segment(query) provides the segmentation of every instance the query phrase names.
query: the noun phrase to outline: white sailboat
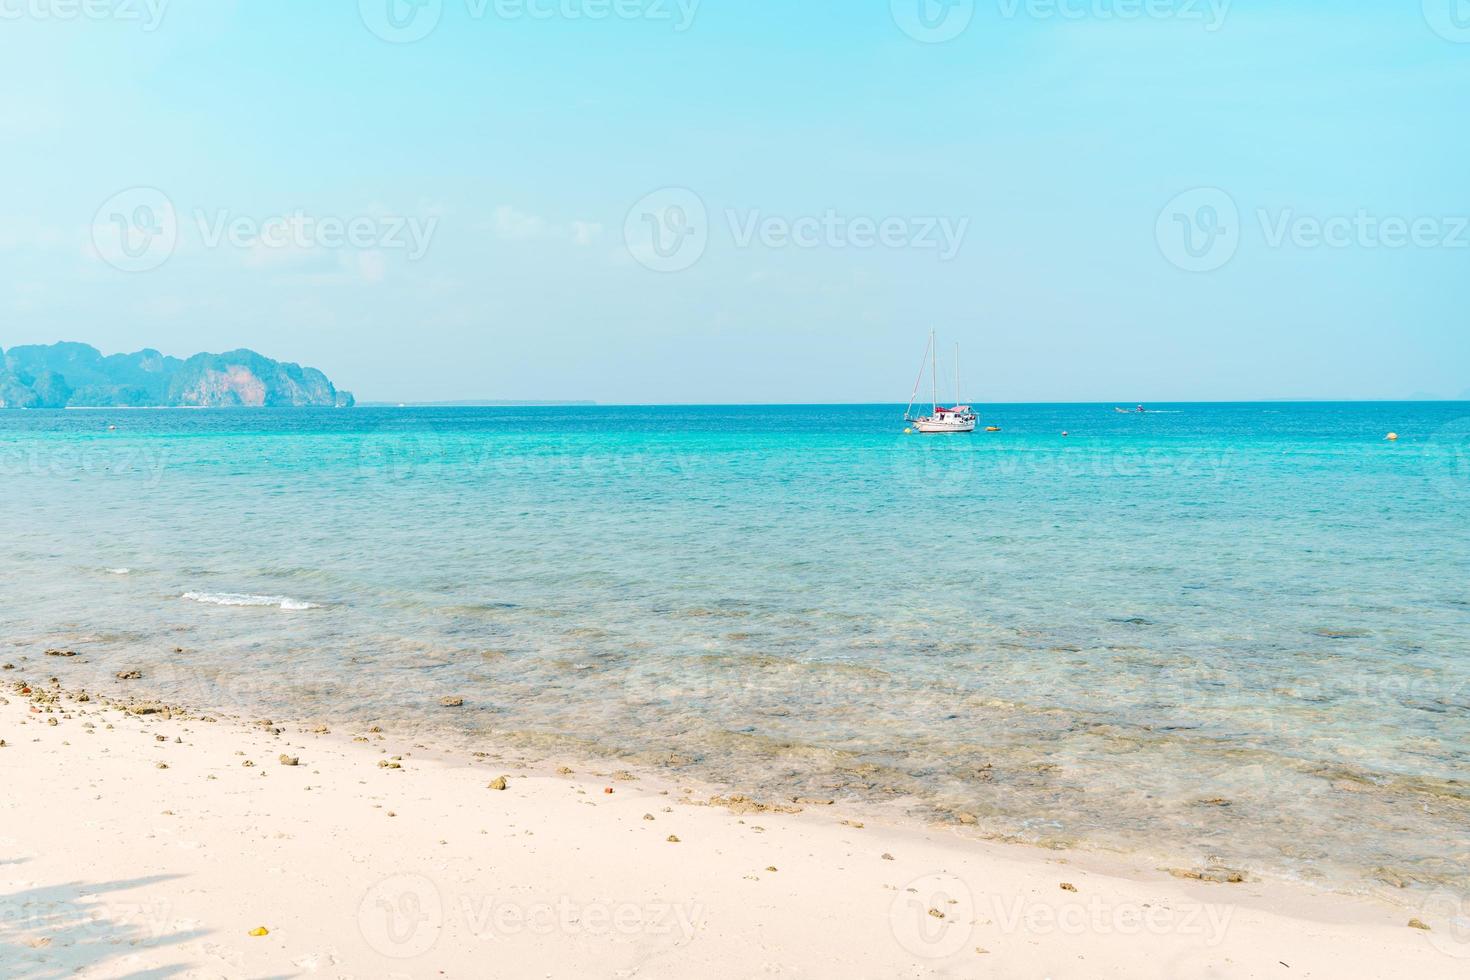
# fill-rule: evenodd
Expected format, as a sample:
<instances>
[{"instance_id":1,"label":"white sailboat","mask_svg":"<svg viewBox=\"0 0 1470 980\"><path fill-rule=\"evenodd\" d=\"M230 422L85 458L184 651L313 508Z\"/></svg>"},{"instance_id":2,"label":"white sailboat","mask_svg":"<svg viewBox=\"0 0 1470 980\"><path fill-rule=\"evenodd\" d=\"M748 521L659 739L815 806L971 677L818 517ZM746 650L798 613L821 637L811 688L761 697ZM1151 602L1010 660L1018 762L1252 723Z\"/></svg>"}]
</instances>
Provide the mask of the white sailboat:
<instances>
[{"instance_id":1,"label":"white sailboat","mask_svg":"<svg viewBox=\"0 0 1470 980\"><path fill-rule=\"evenodd\" d=\"M960 396L959 353L958 344L955 349L955 362L956 404L952 407L941 407L938 402L937 373L937 349L935 332L931 332L924 360L929 362L932 388L931 414L927 416L913 417L912 412L924 374L924 361L921 366L904 420L910 423L913 430L922 433L973 433L976 427L977 415L969 405L957 403Z\"/></svg>"}]
</instances>

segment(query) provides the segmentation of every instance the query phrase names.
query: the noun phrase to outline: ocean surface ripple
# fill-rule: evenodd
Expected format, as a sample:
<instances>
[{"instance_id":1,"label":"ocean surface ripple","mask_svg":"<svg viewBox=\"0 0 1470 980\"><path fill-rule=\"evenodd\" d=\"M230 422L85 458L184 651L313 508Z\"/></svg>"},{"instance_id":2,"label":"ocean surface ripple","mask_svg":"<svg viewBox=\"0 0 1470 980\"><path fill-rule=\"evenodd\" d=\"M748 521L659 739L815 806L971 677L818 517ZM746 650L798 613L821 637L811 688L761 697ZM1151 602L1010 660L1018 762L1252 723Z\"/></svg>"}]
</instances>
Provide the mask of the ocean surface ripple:
<instances>
[{"instance_id":1,"label":"ocean surface ripple","mask_svg":"<svg viewBox=\"0 0 1470 980\"><path fill-rule=\"evenodd\" d=\"M1 640L10 663L62 644L83 656L44 669L112 691L117 670L141 669L150 691L203 705L308 717L395 721L471 741L491 738L543 752L581 752L677 769L762 794L887 802L918 815L1055 847L1112 847L1355 888L1443 888L1470 894L1464 828L1470 825L1470 405L1457 403L1163 405L1157 414L1116 413L1111 405L992 406L980 416L1003 431L964 437L905 436L895 407L522 408L0 413ZM459 711L437 707L449 693L466 699Z\"/></svg>"}]
</instances>

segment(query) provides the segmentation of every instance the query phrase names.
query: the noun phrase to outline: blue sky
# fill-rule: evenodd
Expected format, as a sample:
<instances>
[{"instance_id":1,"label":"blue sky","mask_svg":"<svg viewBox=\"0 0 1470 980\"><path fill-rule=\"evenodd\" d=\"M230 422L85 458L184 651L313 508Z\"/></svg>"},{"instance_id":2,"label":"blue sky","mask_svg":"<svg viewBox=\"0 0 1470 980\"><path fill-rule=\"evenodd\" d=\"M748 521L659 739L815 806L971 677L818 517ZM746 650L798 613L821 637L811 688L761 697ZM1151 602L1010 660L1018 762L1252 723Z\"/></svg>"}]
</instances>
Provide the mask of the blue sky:
<instances>
[{"instance_id":1,"label":"blue sky","mask_svg":"<svg viewBox=\"0 0 1470 980\"><path fill-rule=\"evenodd\" d=\"M243 346L317 366L365 399L589 398L607 402L905 401L928 329L965 346L967 397L980 401L1470 397L1470 1L1402 0L1390 4L1200 0L728 0L446 0L285 1L97 0L0 0L0 346L78 338L110 351L152 346L177 355Z\"/></svg>"}]
</instances>

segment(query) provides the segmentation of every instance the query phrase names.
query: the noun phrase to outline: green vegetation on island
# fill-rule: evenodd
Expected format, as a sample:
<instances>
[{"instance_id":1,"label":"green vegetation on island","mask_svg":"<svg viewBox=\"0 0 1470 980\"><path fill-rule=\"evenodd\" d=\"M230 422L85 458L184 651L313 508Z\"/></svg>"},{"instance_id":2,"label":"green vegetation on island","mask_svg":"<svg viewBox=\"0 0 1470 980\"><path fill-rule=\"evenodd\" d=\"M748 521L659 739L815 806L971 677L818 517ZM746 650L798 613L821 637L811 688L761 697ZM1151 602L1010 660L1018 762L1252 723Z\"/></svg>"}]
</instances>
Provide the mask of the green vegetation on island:
<instances>
[{"instance_id":1,"label":"green vegetation on island","mask_svg":"<svg viewBox=\"0 0 1470 980\"><path fill-rule=\"evenodd\" d=\"M0 352L0 408L140 407L351 407L355 402L350 392L338 390L320 370L275 360L244 348L219 354L201 353L183 360L148 348L131 354L102 355L97 349L85 343L65 342L48 345L17 346Z\"/></svg>"}]
</instances>

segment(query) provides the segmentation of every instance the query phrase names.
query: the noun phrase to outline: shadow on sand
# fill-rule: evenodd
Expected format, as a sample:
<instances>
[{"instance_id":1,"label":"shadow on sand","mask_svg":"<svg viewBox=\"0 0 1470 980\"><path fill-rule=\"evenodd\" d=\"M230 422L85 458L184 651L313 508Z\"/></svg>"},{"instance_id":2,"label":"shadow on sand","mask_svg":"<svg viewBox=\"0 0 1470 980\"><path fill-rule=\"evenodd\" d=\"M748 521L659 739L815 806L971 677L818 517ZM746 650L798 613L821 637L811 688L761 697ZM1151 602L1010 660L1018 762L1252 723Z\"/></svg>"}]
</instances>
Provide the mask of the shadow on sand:
<instances>
[{"instance_id":1,"label":"shadow on sand","mask_svg":"<svg viewBox=\"0 0 1470 980\"><path fill-rule=\"evenodd\" d=\"M130 900L115 895L182 876L156 875L89 885L81 882L32 887L0 895L0 974L15 980L59 980L109 965L132 980L164 980L189 968L183 964L130 972L118 961L137 952L188 942L206 935L208 930L174 928L181 911L166 901ZM22 864L17 859L0 864Z\"/></svg>"}]
</instances>

